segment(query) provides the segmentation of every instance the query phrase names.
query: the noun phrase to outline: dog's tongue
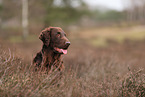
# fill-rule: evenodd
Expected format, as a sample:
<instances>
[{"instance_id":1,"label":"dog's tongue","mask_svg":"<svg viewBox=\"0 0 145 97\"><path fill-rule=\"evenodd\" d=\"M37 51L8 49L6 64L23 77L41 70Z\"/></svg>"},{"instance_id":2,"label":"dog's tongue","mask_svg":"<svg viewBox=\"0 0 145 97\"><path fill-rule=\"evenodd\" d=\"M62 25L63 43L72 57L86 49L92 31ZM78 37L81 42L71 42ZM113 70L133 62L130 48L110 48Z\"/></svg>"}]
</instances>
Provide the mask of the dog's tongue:
<instances>
[{"instance_id":1,"label":"dog's tongue","mask_svg":"<svg viewBox=\"0 0 145 97\"><path fill-rule=\"evenodd\" d=\"M67 50L56 48L54 49L60 53L67 54Z\"/></svg>"},{"instance_id":2,"label":"dog's tongue","mask_svg":"<svg viewBox=\"0 0 145 97\"><path fill-rule=\"evenodd\" d=\"M67 50L65 50L61 49L61 51L64 53L62 54L67 54Z\"/></svg>"}]
</instances>

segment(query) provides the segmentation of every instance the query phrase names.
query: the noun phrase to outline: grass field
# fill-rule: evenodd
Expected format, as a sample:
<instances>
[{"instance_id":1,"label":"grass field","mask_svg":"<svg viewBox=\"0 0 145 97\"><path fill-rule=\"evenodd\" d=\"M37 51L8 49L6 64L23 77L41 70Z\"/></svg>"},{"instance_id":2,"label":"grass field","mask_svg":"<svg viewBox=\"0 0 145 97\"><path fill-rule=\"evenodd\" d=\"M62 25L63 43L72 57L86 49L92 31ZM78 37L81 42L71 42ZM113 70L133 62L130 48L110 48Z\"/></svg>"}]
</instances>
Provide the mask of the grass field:
<instances>
[{"instance_id":1,"label":"grass field","mask_svg":"<svg viewBox=\"0 0 145 97\"><path fill-rule=\"evenodd\" d=\"M11 96L40 97L145 97L145 60L144 62L145 55L145 30L143 26L137 26L139 27L117 28L119 27L113 28L103 28L87 29L79 30L74 33L72 32L69 36L71 41L71 45L68 51L68 54L63 57L65 67L66 67L61 80L56 80L55 84L52 83L55 78L59 77L59 72L56 71L49 75L45 72L33 72L33 66L31 63L33 57L41 48L41 41L38 40L36 36L29 37L27 41L23 42L20 37L14 38L12 37L8 39L9 43L4 44L2 39L0 42L0 95L3 97Z\"/></svg>"},{"instance_id":2,"label":"grass field","mask_svg":"<svg viewBox=\"0 0 145 97\"><path fill-rule=\"evenodd\" d=\"M95 46L106 46L109 39L110 40L111 40L118 43L122 43L126 40L128 40L126 39L134 41L139 40L144 40L145 38L145 26L136 26L134 27L128 27L126 28L122 27L124 28L114 27L110 28L106 27L107 28L90 29L85 30L81 31L80 30L79 36L83 39L85 39L89 41L89 43Z\"/></svg>"}]
</instances>

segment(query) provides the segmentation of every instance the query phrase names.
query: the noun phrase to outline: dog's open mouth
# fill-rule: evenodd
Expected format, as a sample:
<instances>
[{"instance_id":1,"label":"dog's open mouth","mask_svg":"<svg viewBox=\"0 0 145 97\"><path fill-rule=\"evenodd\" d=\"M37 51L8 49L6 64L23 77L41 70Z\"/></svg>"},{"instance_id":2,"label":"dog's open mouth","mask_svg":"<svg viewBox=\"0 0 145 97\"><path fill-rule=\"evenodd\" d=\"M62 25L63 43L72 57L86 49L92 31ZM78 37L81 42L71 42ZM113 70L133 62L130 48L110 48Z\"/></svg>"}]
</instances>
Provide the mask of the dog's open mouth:
<instances>
[{"instance_id":1,"label":"dog's open mouth","mask_svg":"<svg viewBox=\"0 0 145 97\"><path fill-rule=\"evenodd\" d=\"M55 50L60 53L65 54L67 54L67 50L62 49L55 47L54 46L54 50Z\"/></svg>"}]
</instances>

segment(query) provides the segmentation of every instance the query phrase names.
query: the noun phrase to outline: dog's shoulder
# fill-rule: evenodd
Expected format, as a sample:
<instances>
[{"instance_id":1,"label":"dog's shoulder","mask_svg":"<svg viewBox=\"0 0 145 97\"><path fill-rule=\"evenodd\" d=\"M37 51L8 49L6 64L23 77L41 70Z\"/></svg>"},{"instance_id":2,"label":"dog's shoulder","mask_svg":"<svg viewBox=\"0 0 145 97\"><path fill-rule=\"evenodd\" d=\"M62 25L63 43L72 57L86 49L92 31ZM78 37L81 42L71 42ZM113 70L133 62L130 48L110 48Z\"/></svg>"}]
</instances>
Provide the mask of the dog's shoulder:
<instances>
[{"instance_id":1,"label":"dog's shoulder","mask_svg":"<svg viewBox=\"0 0 145 97\"><path fill-rule=\"evenodd\" d=\"M42 52L40 52L42 51L38 52L33 60L33 64L36 64L34 65L39 66L41 64L42 60Z\"/></svg>"}]
</instances>

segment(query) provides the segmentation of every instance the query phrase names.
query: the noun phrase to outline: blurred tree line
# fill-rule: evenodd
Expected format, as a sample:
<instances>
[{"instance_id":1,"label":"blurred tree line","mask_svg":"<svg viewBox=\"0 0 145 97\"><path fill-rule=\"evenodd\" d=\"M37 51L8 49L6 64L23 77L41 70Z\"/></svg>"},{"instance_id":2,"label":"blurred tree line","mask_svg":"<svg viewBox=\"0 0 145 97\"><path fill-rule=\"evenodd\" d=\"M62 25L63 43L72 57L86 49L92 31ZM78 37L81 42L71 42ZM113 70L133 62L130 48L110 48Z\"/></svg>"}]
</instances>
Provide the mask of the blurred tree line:
<instances>
[{"instance_id":1,"label":"blurred tree line","mask_svg":"<svg viewBox=\"0 0 145 97\"><path fill-rule=\"evenodd\" d=\"M101 22L115 22L124 21L126 17L125 18L126 15L124 11L118 11L109 9L111 10L107 10L102 12L101 10L95 9L97 10L93 11L94 18L98 21Z\"/></svg>"},{"instance_id":2,"label":"blurred tree line","mask_svg":"<svg viewBox=\"0 0 145 97\"><path fill-rule=\"evenodd\" d=\"M86 9L85 8L87 5L81 0L36 0L28 0L29 8L29 20L43 21L47 26L52 25L61 24L68 24L74 22L76 22L80 17L86 13ZM21 19L22 0L4 0L3 6L3 10L2 14L3 21L16 18L19 19Z\"/></svg>"},{"instance_id":3,"label":"blurred tree line","mask_svg":"<svg viewBox=\"0 0 145 97\"><path fill-rule=\"evenodd\" d=\"M105 10L102 8L97 7L92 10L89 7L83 0L37 0L28 0L28 17L29 23L28 28L29 26L29 32L35 32L34 30L42 29L42 27L55 26L59 26L65 28L69 26L74 25L81 27L84 27L81 25L87 25L88 27L101 25L102 26L114 24L118 24L122 22L126 22L127 23L129 21L133 22L135 21L139 21L143 22L145 18L145 0L127 0L128 3L124 3L125 7L123 11L120 11L108 9ZM14 28L20 32L22 27L22 0L0 0L0 21L2 28L6 28L11 29L9 28Z\"/></svg>"},{"instance_id":4,"label":"blurred tree line","mask_svg":"<svg viewBox=\"0 0 145 97\"><path fill-rule=\"evenodd\" d=\"M29 31L33 29L39 29L41 25L41 30L43 24L43 27L54 26L58 26L65 27L72 24L73 23L77 22L82 16L88 14L89 10L87 9L87 5L81 0L36 0L27 0L28 2L28 9ZM27 20L26 17L22 16L25 14L23 11L24 8L27 8L23 6L23 1L26 1L24 0L3 0L3 2L4 3L0 4L0 12L1 14L0 19L2 20L2 24L3 28L9 28L7 29L14 28L15 30L17 29L20 31L22 24L24 25L23 20L24 17L26 21ZM26 29L25 33L28 33ZM28 35L24 34L22 35L26 36Z\"/></svg>"},{"instance_id":5,"label":"blurred tree line","mask_svg":"<svg viewBox=\"0 0 145 97\"><path fill-rule=\"evenodd\" d=\"M125 3L124 3L126 14L127 12L127 20L132 23L135 22L141 24L145 24L145 0L128 0L125 2L125 0L124 1Z\"/></svg>"},{"instance_id":6,"label":"blurred tree line","mask_svg":"<svg viewBox=\"0 0 145 97\"><path fill-rule=\"evenodd\" d=\"M54 25L66 25L78 22L80 22L81 18L85 16L87 16L92 19L101 20L99 21L104 21L108 20L109 21L113 21L118 20L123 18L122 14L123 13L118 11L112 10L107 10L107 11L102 13L101 10L97 10L97 7L96 10L90 10L87 4L82 0L36 0L28 0L29 8L29 21L33 21L34 22L38 21L39 22L43 22L45 26ZM22 0L4 0L2 6L3 6L2 15L3 22L14 19L21 20L22 16Z\"/></svg>"},{"instance_id":7,"label":"blurred tree line","mask_svg":"<svg viewBox=\"0 0 145 97\"><path fill-rule=\"evenodd\" d=\"M46 11L45 21L45 25L49 25L64 24L68 24L73 23L79 20L81 17L82 16L87 13L86 12L87 9L85 9L86 5L85 4L82 0L61 0L58 5L57 1L60 1L60 0L49 0L51 1L44 0L46 1L45 5L46 3L45 7Z\"/></svg>"}]
</instances>

